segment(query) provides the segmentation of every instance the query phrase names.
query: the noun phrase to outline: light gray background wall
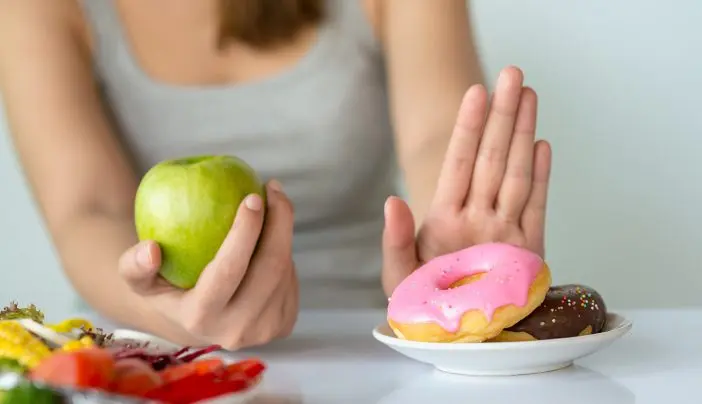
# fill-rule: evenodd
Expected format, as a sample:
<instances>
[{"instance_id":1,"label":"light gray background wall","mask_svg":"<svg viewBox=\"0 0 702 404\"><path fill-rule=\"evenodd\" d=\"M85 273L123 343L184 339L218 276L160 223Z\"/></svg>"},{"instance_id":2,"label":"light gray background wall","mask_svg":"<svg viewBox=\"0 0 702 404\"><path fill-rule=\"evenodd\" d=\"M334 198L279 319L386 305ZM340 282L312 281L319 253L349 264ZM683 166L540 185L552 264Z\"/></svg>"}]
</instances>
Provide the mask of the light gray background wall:
<instances>
[{"instance_id":1,"label":"light gray background wall","mask_svg":"<svg viewBox=\"0 0 702 404\"><path fill-rule=\"evenodd\" d=\"M694 161L702 152L702 59L700 55L702 3L693 0L670 2L643 0L561 2L551 1L475 0L472 7L480 49L489 79L493 79L502 66L515 63L525 70L528 84L536 88L540 95L539 135L552 141L555 157L548 227L548 256L557 282L583 282L600 289L612 307L656 307L702 305L702 164ZM0 303L13 299L42 305L53 318L71 311L72 292L62 273L24 183L0 118Z\"/></svg>"}]
</instances>

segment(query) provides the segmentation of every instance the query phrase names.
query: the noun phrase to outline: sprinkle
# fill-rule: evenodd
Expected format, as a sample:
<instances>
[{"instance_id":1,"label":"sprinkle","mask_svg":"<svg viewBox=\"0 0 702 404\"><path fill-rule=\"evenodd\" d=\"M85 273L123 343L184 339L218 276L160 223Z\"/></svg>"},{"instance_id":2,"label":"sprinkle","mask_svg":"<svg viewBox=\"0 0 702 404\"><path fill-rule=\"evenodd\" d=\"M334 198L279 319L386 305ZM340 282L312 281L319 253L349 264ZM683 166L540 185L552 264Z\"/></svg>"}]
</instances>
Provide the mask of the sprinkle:
<instances>
[{"instance_id":1,"label":"sprinkle","mask_svg":"<svg viewBox=\"0 0 702 404\"><path fill-rule=\"evenodd\" d=\"M556 319L554 319L556 318L552 319L552 323L556 323Z\"/></svg>"},{"instance_id":2,"label":"sprinkle","mask_svg":"<svg viewBox=\"0 0 702 404\"><path fill-rule=\"evenodd\" d=\"M540 326L544 326L545 324L546 323L542 321L541 323L540 321Z\"/></svg>"}]
</instances>

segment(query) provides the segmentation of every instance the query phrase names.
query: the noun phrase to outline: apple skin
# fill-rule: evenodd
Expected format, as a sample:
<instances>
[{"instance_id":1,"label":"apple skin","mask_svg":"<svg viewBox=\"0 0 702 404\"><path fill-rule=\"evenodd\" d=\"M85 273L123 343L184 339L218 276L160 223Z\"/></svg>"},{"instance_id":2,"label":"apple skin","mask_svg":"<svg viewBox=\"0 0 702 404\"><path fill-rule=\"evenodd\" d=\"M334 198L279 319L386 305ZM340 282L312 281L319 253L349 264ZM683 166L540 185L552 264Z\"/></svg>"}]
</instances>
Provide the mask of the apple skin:
<instances>
[{"instance_id":1,"label":"apple skin","mask_svg":"<svg viewBox=\"0 0 702 404\"><path fill-rule=\"evenodd\" d=\"M135 224L139 240L153 240L159 244L162 255L160 275L173 286L184 289L194 287L202 271L215 256L232 226L238 207L247 195L257 193L266 201L265 186L251 166L239 158L225 155L196 156L163 161L152 167L141 180L135 198Z\"/></svg>"}]
</instances>

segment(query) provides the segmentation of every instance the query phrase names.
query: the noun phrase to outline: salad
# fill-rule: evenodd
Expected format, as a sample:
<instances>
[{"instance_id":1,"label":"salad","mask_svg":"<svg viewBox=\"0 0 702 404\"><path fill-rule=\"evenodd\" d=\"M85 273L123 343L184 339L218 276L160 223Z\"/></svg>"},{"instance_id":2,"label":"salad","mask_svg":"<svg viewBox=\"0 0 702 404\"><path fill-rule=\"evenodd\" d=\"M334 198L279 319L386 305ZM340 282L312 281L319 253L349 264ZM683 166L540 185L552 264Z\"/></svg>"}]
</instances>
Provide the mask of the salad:
<instances>
[{"instance_id":1,"label":"salad","mask_svg":"<svg viewBox=\"0 0 702 404\"><path fill-rule=\"evenodd\" d=\"M259 382L267 366L256 358L230 363L209 354L221 349L216 345L198 348L163 349L147 342L117 339L83 319L69 319L57 324L44 324L44 314L34 306L21 307L14 302L0 312L0 375L17 375L17 381L12 388L0 392L0 403L24 404L65 403L70 392L82 392L134 399L138 402L156 402L178 404L194 403L249 390Z\"/></svg>"}]
</instances>

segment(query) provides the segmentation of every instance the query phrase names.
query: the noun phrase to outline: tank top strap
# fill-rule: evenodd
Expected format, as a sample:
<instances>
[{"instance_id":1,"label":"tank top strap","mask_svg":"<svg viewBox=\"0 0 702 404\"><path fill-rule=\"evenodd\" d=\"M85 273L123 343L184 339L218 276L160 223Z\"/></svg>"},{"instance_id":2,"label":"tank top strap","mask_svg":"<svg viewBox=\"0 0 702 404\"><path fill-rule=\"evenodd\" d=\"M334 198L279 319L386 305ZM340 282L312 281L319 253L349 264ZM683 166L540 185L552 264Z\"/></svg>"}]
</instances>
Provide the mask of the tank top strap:
<instances>
[{"instance_id":1,"label":"tank top strap","mask_svg":"<svg viewBox=\"0 0 702 404\"><path fill-rule=\"evenodd\" d=\"M337 25L341 32L364 50L371 53L380 53L381 49L380 44L374 32L367 14L363 8L363 0L327 0L331 19L333 24Z\"/></svg>"},{"instance_id":2,"label":"tank top strap","mask_svg":"<svg viewBox=\"0 0 702 404\"><path fill-rule=\"evenodd\" d=\"M94 43L95 63L104 63L116 57L118 53L123 51L123 44L122 29L116 7L112 0L78 0L81 6Z\"/></svg>"}]
</instances>

